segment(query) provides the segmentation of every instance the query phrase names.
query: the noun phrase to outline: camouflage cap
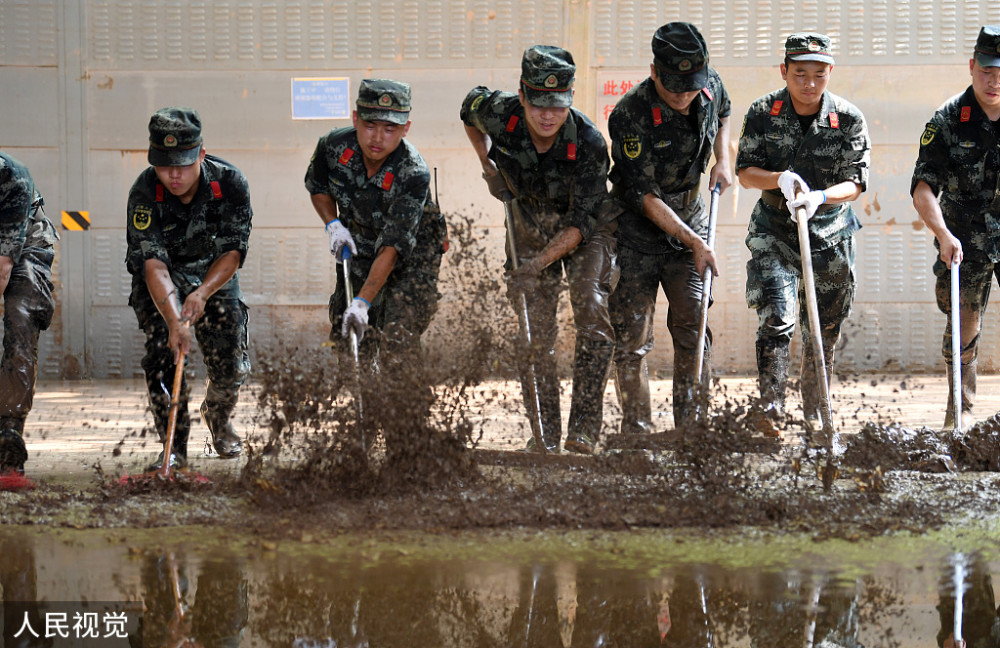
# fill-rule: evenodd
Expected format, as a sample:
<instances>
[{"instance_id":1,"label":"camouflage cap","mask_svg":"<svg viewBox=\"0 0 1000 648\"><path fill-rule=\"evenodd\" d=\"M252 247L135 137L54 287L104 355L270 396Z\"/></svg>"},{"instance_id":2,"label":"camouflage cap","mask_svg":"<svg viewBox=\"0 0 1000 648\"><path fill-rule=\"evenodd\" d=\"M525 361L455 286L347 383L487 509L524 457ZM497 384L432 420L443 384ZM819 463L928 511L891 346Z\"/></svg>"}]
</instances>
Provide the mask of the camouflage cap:
<instances>
[{"instance_id":1,"label":"camouflage cap","mask_svg":"<svg viewBox=\"0 0 1000 648\"><path fill-rule=\"evenodd\" d=\"M978 36L975 48L975 58L981 67L1000 67L1000 25L986 25L981 28Z\"/></svg>"},{"instance_id":2,"label":"camouflage cap","mask_svg":"<svg viewBox=\"0 0 1000 648\"><path fill-rule=\"evenodd\" d=\"M537 107L568 107L572 105L576 66L571 53L564 49L555 46L535 45L525 50L522 59L522 75L520 80L521 88L528 103Z\"/></svg>"},{"instance_id":3,"label":"camouflage cap","mask_svg":"<svg viewBox=\"0 0 1000 648\"><path fill-rule=\"evenodd\" d=\"M358 98L356 103L358 118L365 121L383 121L398 124L406 124L409 119L409 113L411 109L411 89L409 84L387 79L363 79L360 84Z\"/></svg>"},{"instance_id":4,"label":"camouflage cap","mask_svg":"<svg viewBox=\"0 0 1000 648\"><path fill-rule=\"evenodd\" d=\"M202 145L201 124L200 116L194 109L185 107L167 107L156 111L150 119L148 127L149 133L149 145L147 160L152 166L187 166L197 162Z\"/></svg>"},{"instance_id":5,"label":"camouflage cap","mask_svg":"<svg viewBox=\"0 0 1000 648\"><path fill-rule=\"evenodd\" d=\"M823 34L812 32L792 33L785 41L785 58L794 61L816 61L833 65L834 59L832 52L832 43L830 38Z\"/></svg>"},{"instance_id":6,"label":"camouflage cap","mask_svg":"<svg viewBox=\"0 0 1000 648\"><path fill-rule=\"evenodd\" d=\"M693 24L685 22L673 22L662 26L654 34L652 41L652 50L658 77L661 83L667 91L680 93L700 90L708 84L708 63L709 57L707 45L702 35Z\"/></svg>"}]
</instances>

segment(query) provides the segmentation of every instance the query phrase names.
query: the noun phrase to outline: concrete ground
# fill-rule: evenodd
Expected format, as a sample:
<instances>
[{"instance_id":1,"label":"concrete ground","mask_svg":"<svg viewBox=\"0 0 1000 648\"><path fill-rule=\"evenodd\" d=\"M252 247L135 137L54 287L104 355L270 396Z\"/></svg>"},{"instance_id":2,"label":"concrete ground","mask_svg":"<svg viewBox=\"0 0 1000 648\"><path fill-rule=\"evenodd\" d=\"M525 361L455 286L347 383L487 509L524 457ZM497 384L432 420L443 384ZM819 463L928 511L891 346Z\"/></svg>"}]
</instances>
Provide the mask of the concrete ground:
<instances>
[{"instance_id":1,"label":"concrete ground","mask_svg":"<svg viewBox=\"0 0 1000 648\"><path fill-rule=\"evenodd\" d=\"M94 480L96 464L110 477L143 470L161 449L154 435L147 431L152 417L146 409L145 385L140 380L102 380L94 381L39 382L34 407L25 430L29 457L26 472L33 478L62 483L81 485ZM896 421L908 427L941 426L947 394L944 376L863 375L835 381L832 388L837 429L843 432L857 431L866 421ZM480 447L499 449L521 448L528 435L526 421L520 410L519 388L512 382L499 381L482 386L481 394L497 392L511 396L503 401L495 397L472 399L470 418L482 423L484 434ZM210 474L239 471L245 459L224 460L205 454L209 433L196 412L204 394L204 386L195 384L191 400L192 428L189 451L194 470ZM975 418L984 419L1000 410L1000 375L980 376ZM257 385L250 384L241 395L235 422L241 434L253 436L258 427L256 403ZM655 380L651 382L655 424L661 432L674 426L669 406L670 380ZM723 377L716 400L743 401L756 392L755 380L747 377ZM616 429L620 418L613 387L609 385L605 400L605 424ZM563 383L564 427L568 414L570 385ZM790 393L789 406L797 406L797 395Z\"/></svg>"}]
</instances>

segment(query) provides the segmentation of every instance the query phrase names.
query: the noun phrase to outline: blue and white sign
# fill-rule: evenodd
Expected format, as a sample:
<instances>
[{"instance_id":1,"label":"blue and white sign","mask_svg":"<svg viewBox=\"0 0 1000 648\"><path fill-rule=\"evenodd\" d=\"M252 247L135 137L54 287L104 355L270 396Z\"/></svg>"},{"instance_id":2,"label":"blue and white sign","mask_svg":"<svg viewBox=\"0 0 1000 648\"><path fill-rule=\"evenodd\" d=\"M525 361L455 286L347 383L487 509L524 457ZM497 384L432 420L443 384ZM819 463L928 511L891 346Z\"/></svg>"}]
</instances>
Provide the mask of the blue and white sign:
<instances>
[{"instance_id":1,"label":"blue and white sign","mask_svg":"<svg viewBox=\"0 0 1000 648\"><path fill-rule=\"evenodd\" d=\"M349 77L299 78L291 78L292 108L292 120L339 119L346 119L351 116L350 99Z\"/></svg>"}]
</instances>

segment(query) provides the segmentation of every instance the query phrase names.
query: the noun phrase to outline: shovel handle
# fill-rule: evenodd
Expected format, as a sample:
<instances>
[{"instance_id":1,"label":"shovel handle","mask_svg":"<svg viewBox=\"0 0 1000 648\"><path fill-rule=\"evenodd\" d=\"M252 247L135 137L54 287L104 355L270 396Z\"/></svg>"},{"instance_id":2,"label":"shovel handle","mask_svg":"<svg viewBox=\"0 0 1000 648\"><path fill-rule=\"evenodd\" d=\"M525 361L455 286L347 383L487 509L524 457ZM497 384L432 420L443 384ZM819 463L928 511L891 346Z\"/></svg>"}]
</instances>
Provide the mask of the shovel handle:
<instances>
[{"instance_id":1,"label":"shovel handle","mask_svg":"<svg viewBox=\"0 0 1000 648\"><path fill-rule=\"evenodd\" d=\"M160 478L169 479L173 477L173 470L170 459L176 432L176 426L180 403L180 393L183 380L183 374L186 356L182 350L176 363L172 388L171 399L168 414L168 423L164 441L163 460L157 474Z\"/></svg>"},{"instance_id":2,"label":"shovel handle","mask_svg":"<svg viewBox=\"0 0 1000 648\"><path fill-rule=\"evenodd\" d=\"M951 330L952 372L952 383L950 387L953 395L954 425L954 433L961 433L963 428L962 413L962 400L961 351L962 347L961 332L960 291L960 263L952 259L950 271L950 297L951 311L950 316Z\"/></svg>"},{"instance_id":3,"label":"shovel handle","mask_svg":"<svg viewBox=\"0 0 1000 648\"><path fill-rule=\"evenodd\" d=\"M694 381L695 385L701 385L704 362L704 353L706 344L708 313L711 297L713 274L711 267L706 267L702 279L703 283L700 307L699 325L695 356L696 361ZM717 182L711 192L711 199L709 211L709 227L707 245L714 250L716 237L718 210L718 199L721 192L721 185Z\"/></svg>"}]
</instances>

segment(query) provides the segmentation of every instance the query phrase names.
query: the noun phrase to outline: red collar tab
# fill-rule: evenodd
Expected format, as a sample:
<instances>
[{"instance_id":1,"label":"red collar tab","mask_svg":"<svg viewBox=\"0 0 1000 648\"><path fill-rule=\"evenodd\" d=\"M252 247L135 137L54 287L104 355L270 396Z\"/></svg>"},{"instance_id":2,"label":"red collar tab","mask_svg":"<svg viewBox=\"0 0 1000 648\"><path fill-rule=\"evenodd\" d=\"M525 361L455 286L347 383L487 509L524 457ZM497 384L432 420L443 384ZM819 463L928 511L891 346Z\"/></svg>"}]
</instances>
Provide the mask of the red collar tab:
<instances>
[{"instance_id":1,"label":"red collar tab","mask_svg":"<svg viewBox=\"0 0 1000 648\"><path fill-rule=\"evenodd\" d=\"M568 160L573 160L574 162L577 158L576 153L576 144L571 142L567 144L566 155Z\"/></svg>"},{"instance_id":2,"label":"red collar tab","mask_svg":"<svg viewBox=\"0 0 1000 648\"><path fill-rule=\"evenodd\" d=\"M961 114L960 119L961 122L969 122L971 118L971 106L963 106L961 110Z\"/></svg>"},{"instance_id":3,"label":"red collar tab","mask_svg":"<svg viewBox=\"0 0 1000 648\"><path fill-rule=\"evenodd\" d=\"M702 89L702 91L708 99L710 102L714 99L713 95L710 89L707 86Z\"/></svg>"},{"instance_id":4,"label":"red collar tab","mask_svg":"<svg viewBox=\"0 0 1000 648\"><path fill-rule=\"evenodd\" d=\"M162 184L157 184L156 187L156 197L155 195L156 202L163 202L164 198L164 188Z\"/></svg>"},{"instance_id":5,"label":"red collar tab","mask_svg":"<svg viewBox=\"0 0 1000 648\"><path fill-rule=\"evenodd\" d=\"M779 115L783 104L783 100L776 100L773 104L770 113L771 116L775 116Z\"/></svg>"},{"instance_id":6,"label":"red collar tab","mask_svg":"<svg viewBox=\"0 0 1000 648\"><path fill-rule=\"evenodd\" d=\"M354 150L347 147L337 162L342 165L346 165L354 154Z\"/></svg>"},{"instance_id":7,"label":"red collar tab","mask_svg":"<svg viewBox=\"0 0 1000 648\"><path fill-rule=\"evenodd\" d=\"M839 129L839 116L837 112L829 112L829 122L831 127L835 129Z\"/></svg>"},{"instance_id":8,"label":"red collar tab","mask_svg":"<svg viewBox=\"0 0 1000 648\"><path fill-rule=\"evenodd\" d=\"M391 187L394 179L394 175L390 172L387 172L384 177L382 184L382 189L388 191Z\"/></svg>"},{"instance_id":9,"label":"red collar tab","mask_svg":"<svg viewBox=\"0 0 1000 648\"><path fill-rule=\"evenodd\" d=\"M653 107L652 111L653 117L654 125L658 125L662 124L662 115L660 107Z\"/></svg>"},{"instance_id":10,"label":"red collar tab","mask_svg":"<svg viewBox=\"0 0 1000 648\"><path fill-rule=\"evenodd\" d=\"M506 132L513 132L520 118L516 115L512 115L508 121L506 128Z\"/></svg>"},{"instance_id":11,"label":"red collar tab","mask_svg":"<svg viewBox=\"0 0 1000 648\"><path fill-rule=\"evenodd\" d=\"M218 181L213 181L210 183L214 199L218 199L222 198L222 192L220 184Z\"/></svg>"}]
</instances>

